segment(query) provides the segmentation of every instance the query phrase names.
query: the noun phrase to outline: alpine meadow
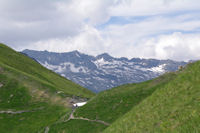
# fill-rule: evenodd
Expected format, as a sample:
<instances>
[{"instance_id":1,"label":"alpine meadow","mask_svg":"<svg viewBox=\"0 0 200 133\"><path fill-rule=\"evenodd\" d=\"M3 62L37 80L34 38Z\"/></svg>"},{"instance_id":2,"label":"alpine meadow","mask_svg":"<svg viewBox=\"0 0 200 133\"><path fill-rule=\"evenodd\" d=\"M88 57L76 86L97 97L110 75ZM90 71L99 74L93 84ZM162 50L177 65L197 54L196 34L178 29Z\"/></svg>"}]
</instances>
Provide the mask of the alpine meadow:
<instances>
[{"instance_id":1,"label":"alpine meadow","mask_svg":"<svg viewBox=\"0 0 200 133\"><path fill-rule=\"evenodd\" d=\"M200 133L200 7L199 0L81 0L0 0L0 133Z\"/></svg>"}]
</instances>

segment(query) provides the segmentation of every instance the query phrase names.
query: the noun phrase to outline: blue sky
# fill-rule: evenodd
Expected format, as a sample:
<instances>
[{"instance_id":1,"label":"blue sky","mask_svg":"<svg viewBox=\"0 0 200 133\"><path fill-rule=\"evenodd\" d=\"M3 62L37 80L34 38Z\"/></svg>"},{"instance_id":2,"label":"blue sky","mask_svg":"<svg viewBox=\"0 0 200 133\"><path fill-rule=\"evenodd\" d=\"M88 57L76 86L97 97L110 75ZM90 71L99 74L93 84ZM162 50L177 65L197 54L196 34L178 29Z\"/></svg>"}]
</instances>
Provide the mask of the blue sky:
<instances>
[{"instance_id":1,"label":"blue sky","mask_svg":"<svg viewBox=\"0 0 200 133\"><path fill-rule=\"evenodd\" d=\"M85 53L95 55L106 52L116 57L126 57L131 58L135 57L164 59L183 60L200 59L200 7L199 0L124 0L45 0L41 1L37 0L14 0L0 0L0 41L8 45L17 50L29 49L55 51L58 52L66 52L74 50L78 50Z\"/></svg>"},{"instance_id":2,"label":"blue sky","mask_svg":"<svg viewBox=\"0 0 200 133\"><path fill-rule=\"evenodd\" d=\"M97 27L100 31L101 30L106 27L110 25L124 25L133 23L137 23L142 21L146 21L144 20L151 17L149 16L131 16L127 17L121 16L111 16L108 21L102 24L96 26L96 29Z\"/></svg>"}]
</instances>

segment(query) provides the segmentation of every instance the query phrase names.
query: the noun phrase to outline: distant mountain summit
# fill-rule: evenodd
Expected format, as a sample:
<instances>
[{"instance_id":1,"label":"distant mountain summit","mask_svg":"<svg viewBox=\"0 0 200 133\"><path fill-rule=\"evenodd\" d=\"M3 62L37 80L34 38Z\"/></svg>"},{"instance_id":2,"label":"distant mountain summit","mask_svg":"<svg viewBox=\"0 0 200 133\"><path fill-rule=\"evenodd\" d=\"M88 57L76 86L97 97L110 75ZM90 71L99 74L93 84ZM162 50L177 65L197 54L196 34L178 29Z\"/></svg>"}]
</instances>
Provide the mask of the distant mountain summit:
<instances>
[{"instance_id":1,"label":"distant mountain summit","mask_svg":"<svg viewBox=\"0 0 200 133\"><path fill-rule=\"evenodd\" d=\"M102 53L104 54L101 54L97 56L96 55L96 59L101 59L102 58L107 61L112 61L112 59L115 59L107 53Z\"/></svg>"},{"instance_id":2,"label":"distant mountain summit","mask_svg":"<svg viewBox=\"0 0 200 133\"><path fill-rule=\"evenodd\" d=\"M92 56L75 51L63 53L58 53L45 51L41 51L27 50L27 49L21 52L36 60L41 64L47 68L54 71L59 74L87 88L95 92L98 92L127 83L136 83L152 79L166 72L175 71L177 70L179 66L182 66L186 64L186 62L179 62L171 60L166 60L146 59L134 58L130 60L124 57L120 58L115 58L106 53L101 54L97 56Z\"/></svg>"}]
</instances>

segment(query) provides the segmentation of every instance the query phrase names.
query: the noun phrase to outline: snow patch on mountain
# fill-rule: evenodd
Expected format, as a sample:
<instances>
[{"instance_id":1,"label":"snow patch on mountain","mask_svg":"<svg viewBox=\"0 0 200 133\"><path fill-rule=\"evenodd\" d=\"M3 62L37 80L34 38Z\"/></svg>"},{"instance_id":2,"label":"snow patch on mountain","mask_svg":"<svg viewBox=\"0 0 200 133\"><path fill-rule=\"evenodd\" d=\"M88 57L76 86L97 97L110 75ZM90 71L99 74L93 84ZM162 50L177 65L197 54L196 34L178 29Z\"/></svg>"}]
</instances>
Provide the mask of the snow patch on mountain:
<instances>
[{"instance_id":1,"label":"snow patch on mountain","mask_svg":"<svg viewBox=\"0 0 200 133\"><path fill-rule=\"evenodd\" d=\"M153 67L149 69L148 70L159 73L164 73L165 72L165 68L166 64L163 64L156 67Z\"/></svg>"},{"instance_id":2,"label":"snow patch on mountain","mask_svg":"<svg viewBox=\"0 0 200 133\"><path fill-rule=\"evenodd\" d=\"M80 66L82 67L77 67L72 63L69 62L61 63L58 65L52 65L48 63L47 62L46 60L45 63L38 62L41 64L45 67L58 73L62 73L62 72L66 71L67 68L69 68L71 72L76 73L82 72L83 73L87 73L88 71L88 69L84 67Z\"/></svg>"},{"instance_id":3,"label":"snow patch on mountain","mask_svg":"<svg viewBox=\"0 0 200 133\"><path fill-rule=\"evenodd\" d=\"M67 62L59 64L62 65L65 67L66 70L66 66L67 68L68 66L71 71L72 72L77 73L82 72L83 73L87 73L88 69L87 71L87 68L80 66L81 67L76 67L73 63Z\"/></svg>"},{"instance_id":4,"label":"snow patch on mountain","mask_svg":"<svg viewBox=\"0 0 200 133\"><path fill-rule=\"evenodd\" d=\"M110 62L104 60L104 58L100 58L102 59L99 59L95 61L94 60L94 64L98 67L99 67L106 64L110 64Z\"/></svg>"},{"instance_id":5,"label":"snow patch on mountain","mask_svg":"<svg viewBox=\"0 0 200 133\"><path fill-rule=\"evenodd\" d=\"M65 74L61 74L61 76L66 77Z\"/></svg>"},{"instance_id":6,"label":"snow patch on mountain","mask_svg":"<svg viewBox=\"0 0 200 133\"><path fill-rule=\"evenodd\" d=\"M74 51L66 53L56 53L44 51L25 50L24 53L37 61L45 67L75 82L80 85L85 87L95 92L97 92L117 86L128 83L136 83L152 79L166 72L178 70L178 67L187 64L184 62L178 62L170 60L164 60L146 59L134 58L129 60L129 59L123 57L121 58L115 58L106 53L99 55L95 57Z\"/></svg>"},{"instance_id":7,"label":"snow patch on mountain","mask_svg":"<svg viewBox=\"0 0 200 133\"><path fill-rule=\"evenodd\" d=\"M56 70L59 66L48 64L46 60L45 63L43 63L39 61L39 63L43 65L45 67L51 70Z\"/></svg>"}]
</instances>

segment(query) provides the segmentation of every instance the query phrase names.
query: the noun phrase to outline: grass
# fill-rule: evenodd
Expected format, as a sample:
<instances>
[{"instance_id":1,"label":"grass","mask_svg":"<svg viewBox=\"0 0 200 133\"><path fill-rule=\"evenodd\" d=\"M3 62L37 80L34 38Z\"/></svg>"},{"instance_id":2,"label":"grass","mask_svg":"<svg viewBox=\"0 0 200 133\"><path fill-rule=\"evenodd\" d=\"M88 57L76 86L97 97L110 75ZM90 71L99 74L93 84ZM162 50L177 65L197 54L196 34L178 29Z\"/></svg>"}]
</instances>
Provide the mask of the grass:
<instances>
[{"instance_id":1,"label":"grass","mask_svg":"<svg viewBox=\"0 0 200 133\"><path fill-rule=\"evenodd\" d=\"M6 46L2 44L0 44L0 63L6 67L13 70L23 74L27 75L37 81L48 84L52 88L54 88L54 90L58 90L62 91L67 94L73 96L73 95L82 97L91 98L95 94L90 91L78 85L51 71L42 66L38 63L34 61L26 56L13 50Z\"/></svg>"},{"instance_id":2,"label":"grass","mask_svg":"<svg viewBox=\"0 0 200 133\"><path fill-rule=\"evenodd\" d=\"M59 120L61 116L65 114L69 110L60 106L50 106L46 104L38 103L37 107L39 105L43 107L43 109L34 111L35 112L28 112L20 114L0 114L0 132L3 133L35 133L40 131L44 129L48 126L54 123L58 120Z\"/></svg>"},{"instance_id":3,"label":"grass","mask_svg":"<svg viewBox=\"0 0 200 133\"><path fill-rule=\"evenodd\" d=\"M120 86L100 93L89 101L85 106L81 107L76 110L75 115L77 117L83 117L88 118L94 120L96 119L104 121L111 124L128 112L133 108L140 104L143 100L150 96L158 89L172 80L176 77L176 73L168 73L153 80L152 80L137 84L129 84ZM102 129L95 132L101 132L105 129L104 128L100 128ZM94 130L95 126L93 129Z\"/></svg>"},{"instance_id":4,"label":"grass","mask_svg":"<svg viewBox=\"0 0 200 133\"><path fill-rule=\"evenodd\" d=\"M173 79L174 76L175 78L175 74L171 73L170 73L156 79L138 84L129 84L120 86L100 93L95 97L90 100L86 105L77 109L75 113L75 116L84 117L92 119L97 119L105 121L109 123L111 123L115 121L115 120L123 115L135 106L137 105L143 100L147 97L151 95L156 89L165 84L169 81Z\"/></svg>"},{"instance_id":5,"label":"grass","mask_svg":"<svg viewBox=\"0 0 200 133\"><path fill-rule=\"evenodd\" d=\"M12 80L8 78L4 75L0 75L0 80L3 85L0 89L0 109L15 109L15 110L19 108L20 109L21 109L29 105L31 98L28 91L25 87L20 85L16 80L12 79Z\"/></svg>"},{"instance_id":6,"label":"grass","mask_svg":"<svg viewBox=\"0 0 200 133\"><path fill-rule=\"evenodd\" d=\"M95 95L95 94L88 90L72 82L45 68L38 63L24 55L17 52L2 44L0 44L0 102L0 111L14 111L12 112L21 111L29 111L24 113L14 114L4 113L0 113L0 133L6 133L10 132L15 133L28 133L43 132L47 126L51 126L58 122L63 122L62 118L71 112L71 106L69 101L73 98L83 98L88 99Z\"/></svg>"},{"instance_id":7,"label":"grass","mask_svg":"<svg viewBox=\"0 0 200 133\"><path fill-rule=\"evenodd\" d=\"M145 133L143 132L154 133L161 132L165 133L178 132L176 133L200 132L200 70L200 62L190 64L185 68L173 73L167 73L155 79L141 83L123 85L100 93L91 99L94 94L88 90L67 80L51 71L46 69L36 62L25 56L16 52L4 45L0 43L0 111L12 111L29 110L29 112L18 114L4 114L0 113L0 132L3 133L11 132L16 133L24 133L45 132L45 128L49 127L49 133L64 133L98 133L102 132L107 133ZM86 105L77 109L74 114L77 117L82 117L94 120L96 119L104 121L111 124L108 128L104 125L99 123L81 120L71 120L67 122L64 122L71 112L69 101L71 97L82 98L91 98Z\"/></svg>"},{"instance_id":8,"label":"grass","mask_svg":"<svg viewBox=\"0 0 200 133\"><path fill-rule=\"evenodd\" d=\"M200 62L196 62L187 66L185 69L178 73L175 79L169 82L156 90L152 95L148 97L130 111L116 121L108 128L103 132L106 133L140 133L147 132L151 133L158 132L169 133L173 132L182 133L186 133L190 132L193 133L200 132L200 100L200 72L199 70L200 66Z\"/></svg>"},{"instance_id":9,"label":"grass","mask_svg":"<svg viewBox=\"0 0 200 133\"><path fill-rule=\"evenodd\" d=\"M29 90L14 79L11 79L1 74L0 77L0 81L3 85L0 89L0 111L7 111L9 110L14 111L27 110L31 112L27 112L19 114L0 114L0 132L2 133L6 133L10 132L15 133L26 133L28 132L33 133L40 130L48 125L53 123L59 119L63 115L71 111L71 109L61 105L57 105L53 104L48 101L44 101L36 100L30 95Z\"/></svg>"},{"instance_id":10,"label":"grass","mask_svg":"<svg viewBox=\"0 0 200 133\"><path fill-rule=\"evenodd\" d=\"M49 133L93 133L97 132L95 133L102 131L102 129L104 129L107 127L104 125L99 123L86 121L84 120L70 120L69 122L61 123L54 125L51 127Z\"/></svg>"}]
</instances>

